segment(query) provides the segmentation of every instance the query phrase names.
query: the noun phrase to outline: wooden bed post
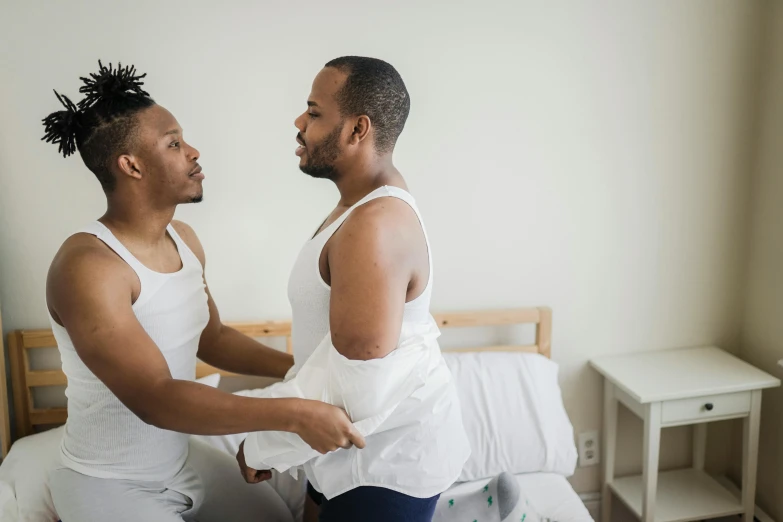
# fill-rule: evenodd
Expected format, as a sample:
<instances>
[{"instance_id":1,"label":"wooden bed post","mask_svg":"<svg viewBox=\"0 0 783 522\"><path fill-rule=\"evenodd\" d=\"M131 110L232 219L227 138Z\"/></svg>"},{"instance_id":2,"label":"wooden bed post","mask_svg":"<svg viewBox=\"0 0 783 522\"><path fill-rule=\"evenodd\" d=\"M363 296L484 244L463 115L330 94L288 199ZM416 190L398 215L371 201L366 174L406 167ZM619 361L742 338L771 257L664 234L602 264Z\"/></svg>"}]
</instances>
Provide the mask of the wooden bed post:
<instances>
[{"instance_id":1,"label":"wooden bed post","mask_svg":"<svg viewBox=\"0 0 783 522\"><path fill-rule=\"evenodd\" d=\"M552 312L551 308L545 307L539 307L539 321L536 326L536 343L539 353L547 358L551 358L551 343L552 321Z\"/></svg>"},{"instance_id":2,"label":"wooden bed post","mask_svg":"<svg viewBox=\"0 0 783 522\"><path fill-rule=\"evenodd\" d=\"M2 409L2 414L0 417L0 458L4 459L10 449L11 441L11 434L9 410L10 408L7 384L5 354L6 352L3 343L1 311L0 313L0 406Z\"/></svg>"},{"instance_id":3,"label":"wooden bed post","mask_svg":"<svg viewBox=\"0 0 783 522\"><path fill-rule=\"evenodd\" d=\"M26 384L26 369L24 363L25 358L22 353L25 349L22 336L22 330L9 333L8 340L12 379L16 425L16 438L20 438L32 433L32 426L30 422L30 415L29 408L32 408L32 404L27 404L29 395L29 390Z\"/></svg>"}]
</instances>

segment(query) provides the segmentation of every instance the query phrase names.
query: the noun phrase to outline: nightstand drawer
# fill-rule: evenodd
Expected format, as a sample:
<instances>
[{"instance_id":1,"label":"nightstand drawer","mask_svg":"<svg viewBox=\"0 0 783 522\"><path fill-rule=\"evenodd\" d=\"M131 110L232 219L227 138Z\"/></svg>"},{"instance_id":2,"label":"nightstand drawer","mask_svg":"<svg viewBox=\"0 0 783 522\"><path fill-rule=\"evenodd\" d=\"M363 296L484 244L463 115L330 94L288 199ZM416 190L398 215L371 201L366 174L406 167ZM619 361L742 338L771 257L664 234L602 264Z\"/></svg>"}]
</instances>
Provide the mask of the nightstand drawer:
<instances>
[{"instance_id":1,"label":"nightstand drawer","mask_svg":"<svg viewBox=\"0 0 783 522\"><path fill-rule=\"evenodd\" d=\"M711 419L738 415L749 413L751 408L751 392L740 392L736 393L668 401L662 403L661 419L663 424L698 422Z\"/></svg>"}]
</instances>

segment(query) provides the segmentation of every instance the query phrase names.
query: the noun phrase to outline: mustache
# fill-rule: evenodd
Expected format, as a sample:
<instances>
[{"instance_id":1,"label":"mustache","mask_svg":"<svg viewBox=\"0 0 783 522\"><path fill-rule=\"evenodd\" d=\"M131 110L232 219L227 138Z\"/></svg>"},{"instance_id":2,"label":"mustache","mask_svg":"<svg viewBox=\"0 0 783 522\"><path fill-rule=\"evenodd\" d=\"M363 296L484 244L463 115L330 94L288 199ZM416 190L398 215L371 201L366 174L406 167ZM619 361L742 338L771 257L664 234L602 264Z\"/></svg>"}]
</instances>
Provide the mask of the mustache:
<instances>
[{"instance_id":1,"label":"mustache","mask_svg":"<svg viewBox=\"0 0 783 522\"><path fill-rule=\"evenodd\" d=\"M306 145L305 141L301 135L301 133L298 133L296 137L296 141L301 145L305 147L306 147Z\"/></svg>"}]
</instances>

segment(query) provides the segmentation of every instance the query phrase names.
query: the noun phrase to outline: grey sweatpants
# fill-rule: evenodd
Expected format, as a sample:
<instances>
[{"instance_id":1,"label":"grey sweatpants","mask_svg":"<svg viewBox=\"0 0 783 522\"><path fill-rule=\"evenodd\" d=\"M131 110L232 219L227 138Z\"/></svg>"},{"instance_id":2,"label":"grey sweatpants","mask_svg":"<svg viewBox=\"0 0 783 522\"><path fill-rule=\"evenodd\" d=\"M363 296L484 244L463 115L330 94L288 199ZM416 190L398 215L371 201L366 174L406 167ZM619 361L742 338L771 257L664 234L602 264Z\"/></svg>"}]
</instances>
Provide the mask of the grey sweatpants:
<instances>
[{"instance_id":1,"label":"grey sweatpants","mask_svg":"<svg viewBox=\"0 0 783 522\"><path fill-rule=\"evenodd\" d=\"M162 482L103 479L86 476L67 468L60 468L50 473L50 488L56 512L63 522L137 522L141 521L168 522L194 521L201 522L293 522L291 512L277 493L266 483L250 485L245 482L233 457L200 441L191 440L188 459L182 470L169 481Z\"/></svg>"}]
</instances>

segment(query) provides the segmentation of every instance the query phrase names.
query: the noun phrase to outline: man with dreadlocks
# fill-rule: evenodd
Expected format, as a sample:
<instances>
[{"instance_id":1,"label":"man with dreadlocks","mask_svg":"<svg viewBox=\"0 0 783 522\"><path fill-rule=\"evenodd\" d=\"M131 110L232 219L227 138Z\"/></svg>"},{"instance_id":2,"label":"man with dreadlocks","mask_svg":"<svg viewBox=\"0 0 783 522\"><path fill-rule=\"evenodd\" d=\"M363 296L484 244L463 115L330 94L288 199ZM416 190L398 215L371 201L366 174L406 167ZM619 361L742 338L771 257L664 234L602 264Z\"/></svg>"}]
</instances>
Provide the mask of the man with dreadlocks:
<instances>
[{"instance_id":1,"label":"man with dreadlocks","mask_svg":"<svg viewBox=\"0 0 783 522\"><path fill-rule=\"evenodd\" d=\"M65 109L45 117L45 140L56 144L65 158L77 151L100 182L107 199L107 213L66 240L51 264L47 285L47 304L67 379L68 416L61 448L63 467L50 474L50 486L56 510L64 522L146 521L209 520L291 520L291 514L271 489L253 496L266 502L262 507L243 504L237 496L245 485L236 474L233 459L202 444L189 443L188 434L218 435L273 429L295 433L320 453L364 443L343 410L317 401L240 397L194 382L197 358L224 370L253 375L283 377L294 362L290 356L267 347L222 324L204 278L205 253L195 233L184 223L172 221L177 205L201 201L203 192L199 152L186 142L176 118L142 90L142 78L133 67L104 67L99 61L100 71L82 79L83 98L77 105L55 92ZM209 475L229 465L239 484L224 480L209 482Z\"/></svg>"},{"instance_id":2,"label":"man with dreadlocks","mask_svg":"<svg viewBox=\"0 0 783 522\"><path fill-rule=\"evenodd\" d=\"M299 168L311 177L331 180L341 196L336 208L302 249L292 271L288 287L292 310L292 336L296 376L277 387L303 390L303 397L325 397L345 408L366 437L367 447L359 452L354 447L319 457L292 435L269 432L249 434L239 451L238 460L247 481L255 482L257 469L283 469L303 463L310 486L309 518L323 522L430 522L439 495L457 479L470 452L454 384L438 345L439 328L429 311L433 277L429 242L417 206L393 160L395 144L404 127L410 108L410 98L403 80L393 66L379 59L345 56L331 61L315 77L305 112L296 119Z\"/></svg>"}]
</instances>

